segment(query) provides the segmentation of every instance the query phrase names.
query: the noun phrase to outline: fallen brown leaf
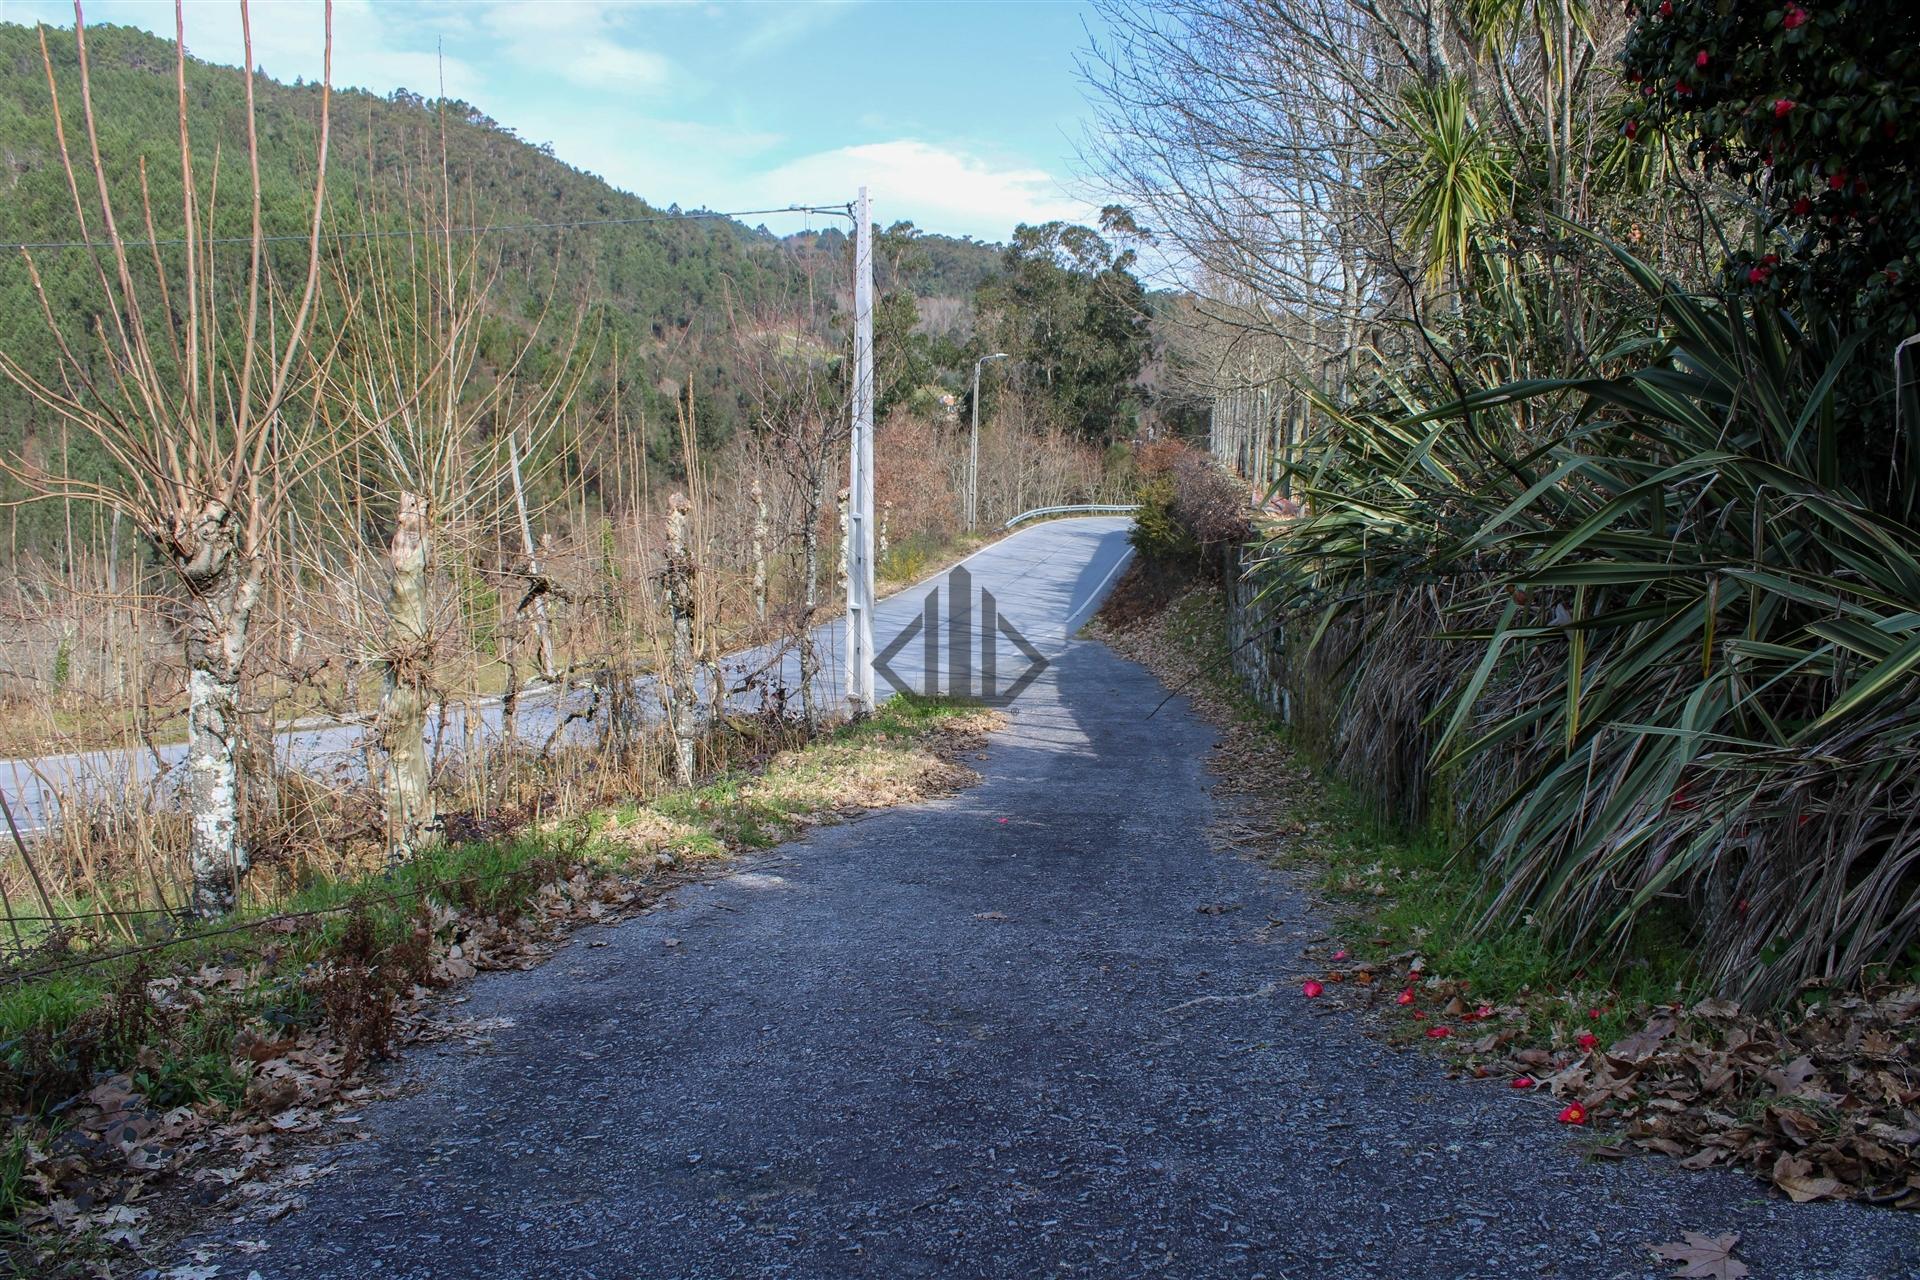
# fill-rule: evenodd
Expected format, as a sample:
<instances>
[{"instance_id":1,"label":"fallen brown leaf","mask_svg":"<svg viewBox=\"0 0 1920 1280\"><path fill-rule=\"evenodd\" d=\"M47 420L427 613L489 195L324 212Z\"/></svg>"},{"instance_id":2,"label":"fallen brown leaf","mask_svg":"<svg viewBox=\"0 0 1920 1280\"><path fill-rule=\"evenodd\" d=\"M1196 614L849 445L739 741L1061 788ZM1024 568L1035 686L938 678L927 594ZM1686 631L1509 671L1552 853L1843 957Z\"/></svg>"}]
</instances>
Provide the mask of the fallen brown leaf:
<instances>
[{"instance_id":1,"label":"fallen brown leaf","mask_svg":"<svg viewBox=\"0 0 1920 1280\"><path fill-rule=\"evenodd\" d=\"M1735 1233L1712 1238L1702 1233L1685 1231L1682 1241L1648 1246L1657 1260L1681 1264L1669 1275L1696 1280L1739 1280L1749 1274L1749 1267L1733 1258L1732 1253L1741 1238Z\"/></svg>"}]
</instances>

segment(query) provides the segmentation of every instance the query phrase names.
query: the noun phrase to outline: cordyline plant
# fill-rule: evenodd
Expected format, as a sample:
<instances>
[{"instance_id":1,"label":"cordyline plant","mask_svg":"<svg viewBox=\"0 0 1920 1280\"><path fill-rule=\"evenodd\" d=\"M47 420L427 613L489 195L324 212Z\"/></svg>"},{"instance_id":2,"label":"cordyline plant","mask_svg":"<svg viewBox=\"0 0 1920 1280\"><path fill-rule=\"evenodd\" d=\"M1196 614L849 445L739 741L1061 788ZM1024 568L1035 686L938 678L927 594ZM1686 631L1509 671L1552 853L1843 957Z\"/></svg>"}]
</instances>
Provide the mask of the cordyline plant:
<instances>
[{"instance_id":1,"label":"cordyline plant","mask_svg":"<svg viewBox=\"0 0 1920 1280\"><path fill-rule=\"evenodd\" d=\"M297 261L277 264L262 199L249 10L242 0L247 181L222 183L195 155L189 121L183 9L176 4L179 169L150 174L142 162L137 192L115 191L115 157L104 155L93 107L83 15L75 3L76 77L59 75L42 30L41 49L52 105L52 134L71 194L76 236L91 261L97 311L84 325L55 312L30 251L22 253L57 356L45 370L0 351L0 371L110 459L112 477L100 483L14 457L0 464L34 495L98 500L128 517L169 567L185 596L184 652L190 698L184 792L191 814L192 912L207 917L228 911L250 860L241 833L240 684L250 622L261 595L279 503L302 470L323 460L312 386L330 353L313 349L322 275L320 247L329 140L332 5L327 5L312 184L296 213L307 226ZM236 191L251 201L244 235L220 235L216 195ZM177 183L180 222L162 219L151 197ZM79 155L75 153L62 79L78 92ZM129 240L123 229L131 204L141 239Z\"/></svg>"},{"instance_id":2,"label":"cordyline plant","mask_svg":"<svg viewBox=\"0 0 1920 1280\"><path fill-rule=\"evenodd\" d=\"M1677 918L1698 942L1701 969L1725 990L1752 1001L1780 1002L1808 981L1840 981L1904 961L1920 929L1920 651L1920 534L1841 482L1833 469L1835 387L1860 378L1868 344L1804 329L1768 299L1709 302L1686 296L1625 253L1614 253L1658 308L1650 357L1637 348L1608 357L1618 376L1515 382L1405 417L1339 415L1338 438L1304 479L1312 516L1271 536L1264 573L1289 605L1321 609L1323 631L1349 620L1430 615L1412 675L1358 659L1345 668L1345 721L1392 685L1458 812L1462 844L1483 866L1487 923L1532 920L1552 942L1595 953L1622 946L1655 912Z\"/></svg>"}]
</instances>

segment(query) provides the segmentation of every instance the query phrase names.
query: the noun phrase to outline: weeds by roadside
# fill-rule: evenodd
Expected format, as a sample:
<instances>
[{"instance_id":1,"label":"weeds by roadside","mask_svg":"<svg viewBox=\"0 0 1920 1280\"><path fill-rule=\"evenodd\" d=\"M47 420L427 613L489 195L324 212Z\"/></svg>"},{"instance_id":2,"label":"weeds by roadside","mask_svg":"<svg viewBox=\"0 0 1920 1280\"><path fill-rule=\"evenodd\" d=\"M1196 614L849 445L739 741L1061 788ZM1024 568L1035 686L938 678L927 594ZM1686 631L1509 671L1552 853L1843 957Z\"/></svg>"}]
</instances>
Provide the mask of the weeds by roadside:
<instances>
[{"instance_id":1,"label":"weeds by roadside","mask_svg":"<svg viewBox=\"0 0 1920 1280\"><path fill-rule=\"evenodd\" d=\"M1678 923L1654 918L1618 957L1577 957L1554 951L1531 928L1479 929L1477 869L1452 856L1444 832L1392 830L1365 803L1303 757L1278 724L1238 687L1228 662L1220 593L1198 586L1173 596L1144 569L1124 577L1092 630L1118 652L1144 664L1224 732L1213 760L1227 816L1211 834L1218 844L1297 874L1333 917L1331 936L1307 948L1303 967L1320 974L1303 985L1300 995L1350 1007L1391 1042L1432 1047L1462 1073L1506 1085L1519 1098L1549 1097L1563 1123L1594 1127L1596 1156L1618 1157L1639 1149L1669 1155L1693 1169L1720 1163L1746 1166L1794 1199L1860 1198L1904 1208L1920 1208L1920 1052L1915 1045L1920 988L1887 986L1861 991L1808 990L1786 1013L1762 1019L1706 994Z\"/></svg>"},{"instance_id":2,"label":"weeds by roadside","mask_svg":"<svg viewBox=\"0 0 1920 1280\"><path fill-rule=\"evenodd\" d=\"M0 989L0 1097L14 1118L0 1149L0 1247L23 1274L106 1274L181 1227L181 1205L260 1203L268 1213L297 1199L283 1167L289 1152L338 1131L337 1118L373 1096L364 1070L406 1043L472 1031L442 1017L434 994L483 970L531 967L576 925L611 922L644 908L672 888L721 866L732 853L771 845L814 825L959 789L977 777L959 759L977 750L999 717L975 706L900 696L871 718L774 753L756 769L727 773L697 788L536 824L503 838L440 847L385 875L315 882L271 915L263 910L163 946L104 957L47 958Z\"/></svg>"}]
</instances>

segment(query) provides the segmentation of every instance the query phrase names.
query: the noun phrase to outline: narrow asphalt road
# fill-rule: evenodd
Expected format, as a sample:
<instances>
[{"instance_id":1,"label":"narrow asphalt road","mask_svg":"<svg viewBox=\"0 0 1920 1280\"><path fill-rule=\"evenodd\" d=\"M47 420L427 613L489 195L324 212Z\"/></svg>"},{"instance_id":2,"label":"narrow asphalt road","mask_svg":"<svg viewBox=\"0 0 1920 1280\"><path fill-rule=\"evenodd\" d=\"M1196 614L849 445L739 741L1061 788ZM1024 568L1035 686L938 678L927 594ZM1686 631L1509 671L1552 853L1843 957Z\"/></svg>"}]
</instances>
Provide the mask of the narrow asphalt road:
<instances>
[{"instance_id":1,"label":"narrow asphalt road","mask_svg":"<svg viewBox=\"0 0 1920 1280\"><path fill-rule=\"evenodd\" d=\"M276 1223L238 1221L211 1238L223 1277L949 1277L1601 1277L1658 1275L1644 1247L1690 1231L1737 1232L1754 1277L1896 1277L1920 1273L1920 1220L1850 1205L1792 1206L1736 1172L1689 1173L1659 1158L1590 1163L1545 1100L1446 1077L1432 1058L1388 1049L1296 991L1299 947L1322 932L1307 903L1278 873L1207 847L1210 730L1152 680L1095 642L1073 641L1013 709L973 791L937 803L880 813L774 851L638 920L583 934L542 969L480 979L461 1014L505 1021L486 1047L422 1050L400 1069L411 1091L364 1113L371 1139L339 1150L336 1169L304 1188L310 1203ZM260 1253L218 1247L236 1239L267 1242Z\"/></svg>"},{"instance_id":2,"label":"narrow asphalt road","mask_svg":"<svg viewBox=\"0 0 1920 1280\"><path fill-rule=\"evenodd\" d=\"M1001 611L1043 656L1057 651L1093 610L1129 556L1127 516L1066 518L1027 526L980 550L962 562L972 579L975 600L982 589L993 594ZM56 817L63 794L123 795L128 785L143 783L185 759L186 744L180 742L130 750L108 749L0 761L0 791L22 831L41 831ZM275 741L282 763L322 777L359 777L363 769L363 727L321 722L284 730ZM791 645L758 647L726 658L721 665L731 690L750 682L750 688L730 696L731 706L750 709L767 691L783 688L797 705L800 676L798 651ZM469 714L478 739L494 743L503 735L502 706L494 700L432 718L429 747L434 756L465 750ZM875 644L881 651L922 616L927 595L944 587L944 571L882 600L875 611ZM844 624L836 619L811 628L810 639L820 667L814 684L825 705L838 705L844 696ZM522 694L515 730L526 740L541 742L560 724L561 701L550 689ZM916 636L889 665L905 687L925 691L924 650ZM995 648L1008 686L1025 666L1017 647L1003 634ZM592 693L576 690L563 705L572 712L586 708ZM569 728L583 737L598 731L593 721L577 720ZM648 697L658 698L656 682L646 678L641 684ZM884 698L892 691L879 680L876 694Z\"/></svg>"}]
</instances>

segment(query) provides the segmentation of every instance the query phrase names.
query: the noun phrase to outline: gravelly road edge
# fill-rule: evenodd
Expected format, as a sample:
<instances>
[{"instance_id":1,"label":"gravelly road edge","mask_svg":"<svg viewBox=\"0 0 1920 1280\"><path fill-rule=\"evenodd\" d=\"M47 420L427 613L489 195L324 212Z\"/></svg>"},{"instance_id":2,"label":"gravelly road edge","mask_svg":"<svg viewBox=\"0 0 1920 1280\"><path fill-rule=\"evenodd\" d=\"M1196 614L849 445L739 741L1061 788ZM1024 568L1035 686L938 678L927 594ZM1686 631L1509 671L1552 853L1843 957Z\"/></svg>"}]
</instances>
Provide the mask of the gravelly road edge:
<instances>
[{"instance_id":1,"label":"gravelly road edge","mask_svg":"<svg viewBox=\"0 0 1920 1280\"><path fill-rule=\"evenodd\" d=\"M1148 673L1092 642L1077 642L1019 704L981 767L987 782L967 794L820 832L718 882L682 891L675 908L582 936L543 969L482 979L470 1014L513 1019L483 1051L449 1048L410 1061L411 1095L366 1112L373 1139L345 1150L334 1173L309 1187L307 1209L273 1224L235 1223L211 1240L264 1239L267 1251L218 1255L222 1277L500 1276L1657 1276L1644 1247L1690 1230L1737 1231L1754 1277L1896 1277L1920 1272L1920 1223L1855 1205L1790 1206L1736 1173L1690 1173L1653 1160L1589 1163L1552 1117L1445 1074L1438 1061L1389 1049L1307 1001L1285 979L1320 923L1283 878L1245 859L1208 852L1210 730L1179 699L1147 718L1164 693Z\"/></svg>"}]
</instances>

